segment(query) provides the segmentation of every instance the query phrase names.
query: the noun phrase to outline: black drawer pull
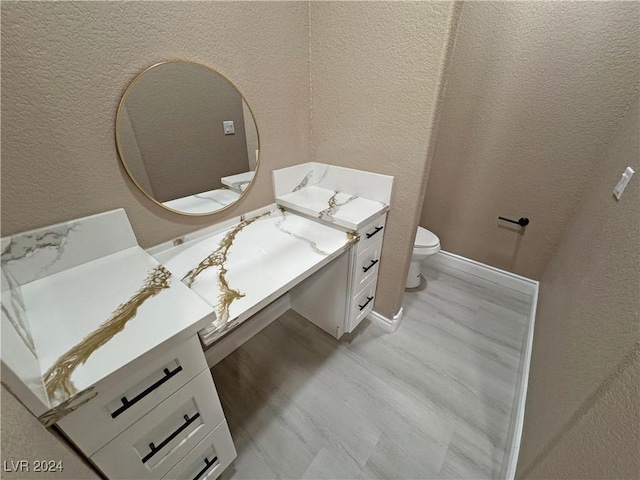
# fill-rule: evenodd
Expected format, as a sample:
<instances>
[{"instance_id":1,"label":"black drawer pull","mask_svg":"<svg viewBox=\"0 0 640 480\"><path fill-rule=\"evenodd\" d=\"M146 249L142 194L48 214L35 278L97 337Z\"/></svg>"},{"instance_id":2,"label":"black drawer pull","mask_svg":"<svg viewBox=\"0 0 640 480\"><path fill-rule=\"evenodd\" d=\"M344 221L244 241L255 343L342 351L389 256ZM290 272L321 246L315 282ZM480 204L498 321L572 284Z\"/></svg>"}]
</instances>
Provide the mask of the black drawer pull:
<instances>
[{"instance_id":1,"label":"black drawer pull","mask_svg":"<svg viewBox=\"0 0 640 480\"><path fill-rule=\"evenodd\" d=\"M369 270L378 263L379 260L377 258L376 260L372 260L370 265L367 267L363 267L364 272L367 272Z\"/></svg>"},{"instance_id":2,"label":"black drawer pull","mask_svg":"<svg viewBox=\"0 0 640 480\"><path fill-rule=\"evenodd\" d=\"M111 414L112 418L115 418L149 394L153 391L158 388L165 383L182 370L182 366L177 366L173 371L169 371L169 369L165 367L164 372L165 376L150 386L130 400L125 397L121 397L122 406L120 407Z\"/></svg>"},{"instance_id":3,"label":"black drawer pull","mask_svg":"<svg viewBox=\"0 0 640 480\"><path fill-rule=\"evenodd\" d=\"M205 460L205 465L203 469L192 479L195 480L199 480L209 468L213 465L217 463L217 456L216 458L215 456L211 462L209 462L208 458L205 457L204 462Z\"/></svg>"},{"instance_id":4,"label":"black drawer pull","mask_svg":"<svg viewBox=\"0 0 640 480\"><path fill-rule=\"evenodd\" d=\"M367 297L367 301L363 304L365 305L359 305L360 312L361 311L372 301L374 297L372 295L371 297Z\"/></svg>"},{"instance_id":5,"label":"black drawer pull","mask_svg":"<svg viewBox=\"0 0 640 480\"><path fill-rule=\"evenodd\" d=\"M367 239L372 237L382 230L383 230L384 227L383 226L379 226L375 228L375 230L371 233L366 233L366 235Z\"/></svg>"},{"instance_id":6,"label":"black drawer pull","mask_svg":"<svg viewBox=\"0 0 640 480\"><path fill-rule=\"evenodd\" d=\"M185 423L182 425L175 431L166 438L157 446L153 443L149 443L150 452L146 456L141 459L143 464L149 460L165 446L170 442L183 431L201 415L198 411L194 416L190 418L187 414L183 416Z\"/></svg>"}]
</instances>

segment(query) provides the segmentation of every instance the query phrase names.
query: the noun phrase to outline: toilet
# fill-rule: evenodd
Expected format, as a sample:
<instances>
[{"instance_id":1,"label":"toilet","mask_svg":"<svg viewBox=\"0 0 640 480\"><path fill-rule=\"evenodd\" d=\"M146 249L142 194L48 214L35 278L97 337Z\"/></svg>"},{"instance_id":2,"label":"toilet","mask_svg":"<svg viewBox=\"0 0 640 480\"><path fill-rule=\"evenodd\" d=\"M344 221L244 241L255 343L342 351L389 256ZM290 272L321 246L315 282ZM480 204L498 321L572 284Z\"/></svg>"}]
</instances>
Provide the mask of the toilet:
<instances>
[{"instance_id":1,"label":"toilet","mask_svg":"<svg viewBox=\"0 0 640 480\"><path fill-rule=\"evenodd\" d=\"M440 242L438 237L430 231L424 228L419 226L416 234L412 256L405 288L415 288L420 286L421 280L421 264L424 259L440 251Z\"/></svg>"}]
</instances>

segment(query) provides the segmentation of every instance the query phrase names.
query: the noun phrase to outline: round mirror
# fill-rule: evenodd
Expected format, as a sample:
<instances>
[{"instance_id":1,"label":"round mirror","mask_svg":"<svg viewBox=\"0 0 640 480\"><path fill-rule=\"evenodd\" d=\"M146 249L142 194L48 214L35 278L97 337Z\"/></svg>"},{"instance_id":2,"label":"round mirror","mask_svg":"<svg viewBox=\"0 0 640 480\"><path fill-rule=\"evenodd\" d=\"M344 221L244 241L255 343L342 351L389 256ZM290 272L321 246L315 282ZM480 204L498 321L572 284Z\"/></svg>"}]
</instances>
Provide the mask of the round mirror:
<instances>
[{"instance_id":1,"label":"round mirror","mask_svg":"<svg viewBox=\"0 0 640 480\"><path fill-rule=\"evenodd\" d=\"M119 104L115 127L116 145L121 160L132 181L151 199L169 210L190 215L207 215L223 209L237 201L249 188L259 161L259 136L252 112L242 95L230 81L209 67L188 61L169 61L152 66L137 76L127 88Z\"/></svg>"}]
</instances>

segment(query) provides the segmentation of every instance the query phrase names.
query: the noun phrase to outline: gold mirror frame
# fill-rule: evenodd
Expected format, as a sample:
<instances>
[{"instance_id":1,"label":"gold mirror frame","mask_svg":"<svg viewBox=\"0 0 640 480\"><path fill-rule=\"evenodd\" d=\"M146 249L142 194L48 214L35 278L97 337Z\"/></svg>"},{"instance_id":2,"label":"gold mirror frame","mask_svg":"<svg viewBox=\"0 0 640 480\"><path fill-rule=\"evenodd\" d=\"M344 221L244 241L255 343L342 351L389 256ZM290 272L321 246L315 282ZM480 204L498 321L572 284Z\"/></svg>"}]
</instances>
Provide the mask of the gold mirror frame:
<instances>
[{"instance_id":1,"label":"gold mirror frame","mask_svg":"<svg viewBox=\"0 0 640 480\"><path fill-rule=\"evenodd\" d=\"M161 207L169 211L182 215L197 217L211 215L221 212L234 205L244 197L251 188L255 180L255 174L246 187L234 201L213 211L196 213L177 210L167 206L156 199L140 185L132 173L125 160L118 134L118 125L124 106L126 100L133 88L141 78L145 75L161 66L169 64L181 64L194 65L201 67L222 78L236 91L250 112L255 127L258 149L254 173L257 173L260 167L262 152L259 129L253 110L243 94L230 79L213 68L198 62L176 59L178 60L167 60L154 64L138 73L128 85L121 96L115 118L114 133L116 148L120 161L126 172L129 177L140 191L150 200Z\"/></svg>"}]
</instances>

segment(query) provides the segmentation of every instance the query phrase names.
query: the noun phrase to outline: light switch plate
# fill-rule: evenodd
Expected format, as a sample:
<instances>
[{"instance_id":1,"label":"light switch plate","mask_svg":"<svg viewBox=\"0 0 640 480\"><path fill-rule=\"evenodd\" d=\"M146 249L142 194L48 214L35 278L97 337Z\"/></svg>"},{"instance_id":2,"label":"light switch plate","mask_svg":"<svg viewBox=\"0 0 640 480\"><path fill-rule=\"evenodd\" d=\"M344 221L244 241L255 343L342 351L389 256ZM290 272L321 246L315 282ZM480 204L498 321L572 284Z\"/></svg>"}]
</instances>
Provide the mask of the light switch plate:
<instances>
[{"instance_id":1,"label":"light switch plate","mask_svg":"<svg viewBox=\"0 0 640 480\"><path fill-rule=\"evenodd\" d=\"M234 125L234 121L223 121L224 134L226 135L230 135L235 133Z\"/></svg>"},{"instance_id":2,"label":"light switch plate","mask_svg":"<svg viewBox=\"0 0 640 480\"><path fill-rule=\"evenodd\" d=\"M631 167L627 167L623 173L621 178L616 185L613 192L616 199L619 200L621 197L625 189L631 178L635 172Z\"/></svg>"}]
</instances>

